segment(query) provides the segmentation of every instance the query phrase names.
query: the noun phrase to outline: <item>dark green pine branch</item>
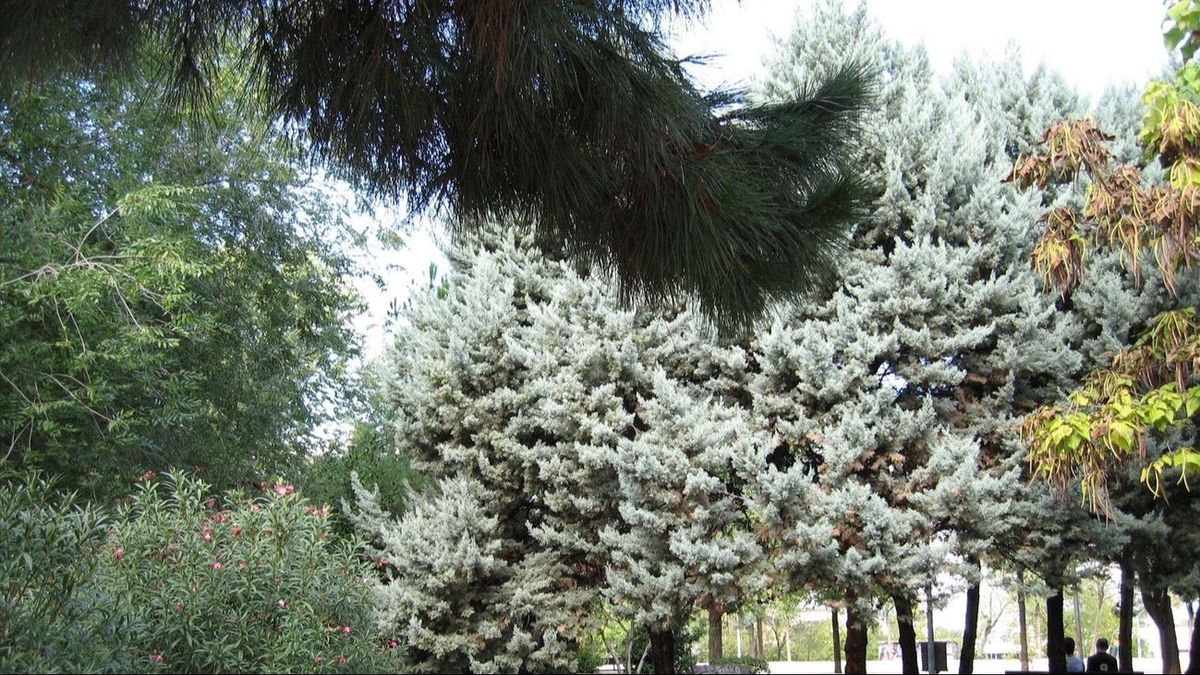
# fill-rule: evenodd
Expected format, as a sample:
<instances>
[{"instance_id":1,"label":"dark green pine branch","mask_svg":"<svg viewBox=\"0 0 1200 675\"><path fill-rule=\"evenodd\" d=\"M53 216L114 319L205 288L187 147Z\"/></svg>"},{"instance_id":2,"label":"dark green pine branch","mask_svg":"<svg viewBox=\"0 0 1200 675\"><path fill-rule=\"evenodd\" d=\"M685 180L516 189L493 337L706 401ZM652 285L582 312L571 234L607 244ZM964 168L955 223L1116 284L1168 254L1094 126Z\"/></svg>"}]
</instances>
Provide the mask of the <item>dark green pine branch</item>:
<instances>
[{"instance_id":1,"label":"dark green pine branch","mask_svg":"<svg viewBox=\"0 0 1200 675\"><path fill-rule=\"evenodd\" d=\"M704 0L667 0L358 0L90 0L83 2L16 2L6 9L19 19L0 28L4 97L49 63L72 67L124 62L145 43L165 54L171 91L180 100L201 99L212 86L218 56L230 40L239 41L255 76L251 84L273 113L305 134L316 155L374 193L404 198L415 208L446 209L462 232L495 218L528 225L579 261L615 271L627 299L693 299L722 326L739 326L759 316L770 303L810 292L833 272L846 225L863 211L864 193L850 158L859 115L869 99L867 72L847 68L797 100L753 107L734 94L701 95L659 39L656 22L667 12L696 16L708 8ZM59 20L38 7L56 5L71 18Z\"/></svg>"}]
</instances>

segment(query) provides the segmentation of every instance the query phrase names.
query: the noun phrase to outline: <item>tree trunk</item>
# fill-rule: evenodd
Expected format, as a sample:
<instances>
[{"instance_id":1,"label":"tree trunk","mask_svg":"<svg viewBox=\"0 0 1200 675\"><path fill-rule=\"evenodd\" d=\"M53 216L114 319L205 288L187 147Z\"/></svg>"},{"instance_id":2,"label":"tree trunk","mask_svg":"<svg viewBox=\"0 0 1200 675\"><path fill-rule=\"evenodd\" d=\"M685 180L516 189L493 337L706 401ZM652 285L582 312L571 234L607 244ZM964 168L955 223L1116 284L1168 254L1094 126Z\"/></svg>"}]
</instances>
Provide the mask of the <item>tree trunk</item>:
<instances>
[{"instance_id":1,"label":"tree trunk","mask_svg":"<svg viewBox=\"0 0 1200 675\"><path fill-rule=\"evenodd\" d=\"M839 612L835 606L832 610L832 638L834 650L834 673L840 675L843 671L841 656L841 646Z\"/></svg>"},{"instance_id":2,"label":"tree trunk","mask_svg":"<svg viewBox=\"0 0 1200 675\"><path fill-rule=\"evenodd\" d=\"M973 663L975 658L976 638L978 627L978 621L980 597L980 581L981 567L978 559L972 558L968 561L975 569L976 575L967 589L966 610L959 661L959 675L971 675L973 671Z\"/></svg>"},{"instance_id":3,"label":"tree trunk","mask_svg":"<svg viewBox=\"0 0 1200 675\"><path fill-rule=\"evenodd\" d=\"M761 659L765 659L764 634L764 622L762 616L757 616L755 623L755 657Z\"/></svg>"},{"instance_id":4,"label":"tree trunk","mask_svg":"<svg viewBox=\"0 0 1200 675\"><path fill-rule=\"evenodd\" d=\"M1018 621L1020 650L1019 657L1022 671L1029 671L1029 665L1028 630L1027 626L1026 601L1023 582L1023 571L1018 571L1017 576L1018 585L1017 592Z\"/></svg>"},{"instance_id":5,"label":"tree trunk","mask_svg":"<svg viewBox=\"0 0 1200 675\"><path fill-rule=\"evenodd\" d=\"M866 673L867 631L866 623L856 607L852 603L847 606L847 619L845 649L845 674L851 674Z\"/></svg>"},{"instance_id":6,"label":"tree trunk","mask_svg":"<svg viewBox=\"0 0 1200 675\"><path fill-rule=\"evenodd\" d=\"M1080 585L1077 581L1075 585L1073 595L1073 602L1075 633L1075 641L1077 646L1078 654L1082 657L1086 657L1090 652L1087 648L1083 637L1082 626L1080 600Z\"/></svg>"},{"instance_id":7,"label":"tree trunk","mask_svg":"<svg viewBox=\"0 0 1200 675\"><path fill-rule=\"evenodd\" d=\"M784 642L785 640L786 658L787 661L792 661L792 647L790 635L790 622L791 616L788 616L784 627L785 633Z\"/></svg>"},{"instance_id":8,"label":"tree trunk","mask_svg":"<svg viewBox=\"0 0 1200 675\"><path fill-rule=\"evenodd\" d=\"M1097 639L1102 636L1102 619L1105 615L1104 610L1106 595L1107 578L1101 578L1096 580L1096 594L1097 598L1095 616L1093 624L1093 630L1083 648L1081 655L1085 657L1089 654Z\"/></svg>"},{"instance_id":9,"label":"tree trunk","mask_svg":"<svg viewBox=\"0 0 1200 675\"><path fill-rule=\"evenodd\" d=\"M723 657L723 609L720 603L715 602L709 607L708 614L708 640L709 662Z\"/></svg>"},{"instance_id":10,"label":"tree trunk","mask_svg":"<svg viewBox=\"0 0 1200 675\"><path fill-rule=\"evenodd\" d=\"M1118 640L1119 649L1117 656L1120 671L1130 672L1134 669L1132 663L1133 655L1133 632L1134 592L1135 581L1133 569L1128 561L1122 560L1120 564L1121 572L1120 605Z\"/></svg>"},{"instance_id":11,"label":"tree trunk","mask_svg":"<svg viewBox=\"0 0 1200 675\"><path fill-rule=\"evenodd\" d=\"M1046 599L1047 627L1047 652L1049 672L1066 672L1066 657L1064 641L1063 598L1061 587L1053 589L1055 594Z\"/></svg>"},{"instance_id":12,"label":"tree trunk","mask_svg":"<svg viewBox=\"0 0 1200 675\"><path fill-rule=\"evenodd\" d=\"M736 616L735 632L736 638L736 652L739 659L743 657L742 638L742 611L739 609Z\"/></svg>"},{"instance_id":13,"label":"tree trunk","mask_svg":"<svg viewBox=\"0 0 1200 675\"><path fill-rule=\"evenodd\" d=\"M1190 675L1200 675L1200 629L1200 617L1193 617L1193 621L1190 638L1189 665L1186 672Z\"/></svg>"},{"instance_id":14,"label":"tree trunk","mask_svg":"<svg viewBox=\"0 0 1200 675\"><path fill-rule=\"evenodd\" d=\"M659 675L670 673L675 673L674 665L675 637L673 630L650 630L649 634L651 662L655 673Z\"/></svg>"},{"instance_id":15,"label":"tree trunk","mask_svg":"<svg viewBox=\"0 0 1200 675\"><path fill-rule=\"evenodd\" d=\"M1147 584L1143 581L1141 591L1143 602L1147 612L1156 625L1159 632L1162 657L1162 673L1177 674L1181 672L1177 639L1169 595L1165 587L1147 588Z\"/></svg>"},{"instance_id":16,"label":"tree trunk","mask_svg":"<svg viewBox=\"0 0 1200 675\"><path fill-rule=\"evenodd\" d=\"M892 596L896 612L902 661L902 672L908 674L919 673L919 664L914 623L913 604L910 598L902 594L896 594Z\"/></svg>"}]
</instances>

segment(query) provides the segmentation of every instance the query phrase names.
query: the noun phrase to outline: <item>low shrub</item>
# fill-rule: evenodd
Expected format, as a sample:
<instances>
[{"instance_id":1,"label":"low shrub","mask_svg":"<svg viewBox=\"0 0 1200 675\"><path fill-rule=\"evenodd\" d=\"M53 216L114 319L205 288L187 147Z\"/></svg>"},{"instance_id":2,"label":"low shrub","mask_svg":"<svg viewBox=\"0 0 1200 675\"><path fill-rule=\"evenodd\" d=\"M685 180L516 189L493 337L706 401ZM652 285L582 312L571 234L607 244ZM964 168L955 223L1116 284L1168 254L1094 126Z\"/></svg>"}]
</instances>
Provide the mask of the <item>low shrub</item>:
<instances>
[{"instance_id":1,"label":"low shrub","mask_svg":"<svg viewBox=\"0 0 1200 675\"><path fill-rule=\"evenodd\" d=\"M372 622L371 587L378 582L370 569L356 557L352 543L331 538L328 511L305 502L290 485L267 486L264 496L251 498L234 491L221 498L208 495L204 483L175 472L160 481L149 476L127 503L120 507L99 556L96 584L116 609L129 643L125 646L141 670L189 672L271 671L302 672L395 670L395 642L384 642Z\"/></svg>"},{"instance_id":2,"label":"low shrub","mask_svg":"<svg viewBox=\"0 0 1200 675\"><path fill-rule=\"evenodd\" d=\"M97 550L104 540L105 520L99 509L78 504L73 495L57 495L52 482L35 473L0 477L0 672L45 672L122 671L129 665L124 659L123 634L112 629L110 604L98 592L94 583Z\"/></svg>"},{"instance_id":3,"label":"low shrub","mask_svg":"<svg viewBox=\"0 0 1200 675\"><path fill-rule=\"evenodd\" d=\"M745 656L747 657L725 657L711 660L702 670L706 673L730 673L763 674L770 673L768 663L765 659Z\"/></svg>"}]
</instances>

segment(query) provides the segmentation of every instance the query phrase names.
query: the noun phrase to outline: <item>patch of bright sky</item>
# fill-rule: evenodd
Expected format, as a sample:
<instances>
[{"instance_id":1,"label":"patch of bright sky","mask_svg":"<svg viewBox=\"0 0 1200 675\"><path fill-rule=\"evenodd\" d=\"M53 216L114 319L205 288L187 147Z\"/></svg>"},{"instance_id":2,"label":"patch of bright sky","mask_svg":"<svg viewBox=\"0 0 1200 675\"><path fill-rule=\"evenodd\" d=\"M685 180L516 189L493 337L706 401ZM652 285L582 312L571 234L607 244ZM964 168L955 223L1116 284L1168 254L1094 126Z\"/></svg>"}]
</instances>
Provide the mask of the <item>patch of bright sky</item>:
<instances>
[{"instance_id":1,"label":"patch of bright sky","mask_svg":"<svg viewBox=\"0 0 1200 675\"><path fill-rule=\"evenodd\" d=\"M889 37L911 45L923 43L935 68L945 73L959 56L999 59L1011 45L1018 49L1029 72L1041 62L1062 74L1066 81L1094 98L1110 85L1132 83L1139 86L1162 73L1168 60L1161 36L1165 5L1152 0L874 0L866 5ZM765 71L764 62L775 53L778 41L789 34L800 12L809 12L818 0L715 0L709 13L697 21L669 23L669 40L677 55L711 55L711 61L690 71L703 87L748 86ZM393 303L402 304L413 290L426 286L431 261L443 275L449 266L440 249L446 238L433 221L419 220L404 229L405 247L397 252L374 242L364 262L383 279L381 286L366 282L359 284L368 306L354 324L364 337L364 355L368 360L381 352L388 339L386 334L388 310ZM390 211L382 207L374 217L387 220Z\"/></svg>"},{"instance_id":2,"label":"patch of bright sky","mask_svg":"<svg viewBox=\"0 0 1200 675\"><path fill-rule=\"evenodd\" d=\"M866 3L868 14L879 22L887 36L910 45L923 44L935 68L944 73L959 56L1001 58L1010 44L1017 46L1029 71L1040 62L1062 74L1066 81L1088 95L1096 96L1111 84L1142 83L1161 73L1168 59L1161 35L1166 6L1155 0L871 0ZM703 86L750 84L764 69L763 63L776 51L776 42L789 34L800 13L809 13L819 0L714 0L711 11L700 21L674 24L672 44L679 54L710 54L716 56L707 65L692 71ZM843 3L850 10L858 5L852 0Z\"/></svg>"}]
</instances>

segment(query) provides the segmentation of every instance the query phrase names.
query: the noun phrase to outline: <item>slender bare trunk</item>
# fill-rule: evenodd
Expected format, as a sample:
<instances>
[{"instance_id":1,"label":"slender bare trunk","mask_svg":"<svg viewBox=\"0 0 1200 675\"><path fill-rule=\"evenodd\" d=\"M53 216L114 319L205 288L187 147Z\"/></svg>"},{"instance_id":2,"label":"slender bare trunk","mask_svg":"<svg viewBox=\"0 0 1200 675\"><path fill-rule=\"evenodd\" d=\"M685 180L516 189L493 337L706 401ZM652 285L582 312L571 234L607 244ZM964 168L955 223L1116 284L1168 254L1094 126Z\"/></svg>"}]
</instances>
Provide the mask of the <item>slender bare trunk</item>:
<instances>
[{"instance_id":1,"label":"slender bare trunk","mask_svg":"<svg viewBox=\"0 0 1200 675\"><path fill-rule=\"evenodd\" d=\"M1088 654L1083 637L1081 615L1079 582L1075 584L1073 595L1074 625L1075 627L1075 640L1078 652L1081 656Z\"/></svg>"},{"instance_id":2,"label":"slender bare trunk","mask_svg":"<svg viewBox=\"0 0 1200 675\"><path fill-rule=\"evenodd\" d=\"M840 621L838 608L834 607L832 610L832 636L834 656L834 673L840 675L843 671L841 655Z\"/></svg>"},{"instance_id":3,"label":"slender bare trunk","mask_svg":"<svg viewBox=\"0 0 1200 675\"><path fill-rule=\"evenodd\" d=\"M1018 570L1017 577L1017 597L1020 651L1019 656L1022 671L1029 671L1029 665L1028 630L1026 607L1026 599L1023 582L1023 572Z\"/></svg>"},{"instance_id":4,"label":"slender bare trunk","mask_svg":"<svg viewBox=\"0 0 1200 675\"><path fill-rule=\"evenodd\" d=\"M1189 665L1186 672L1190 675L1200 675L1200 629L1200 617L1193 616L1190 640Z\"/></svg>"},{"instance_id":5,"label":"slender bare trunk","mask_svg":"<svg viewBox=\"0 0 1200 675\"><path fill-rule=\"evenodd\" d=\"M762 616L756 616L755 625L755 654L756 658L763 659L765 658L764 638L764 622Z\"/></svg>"},{"instance_id":6,"label":"slender bare trunk","mask_svg":"<svg viewBox=\"0 0 1200 675\"><path fill-rule=\"evenodd\" d=\"M742 613L739 608L736 618L735 630L736 640L736 654L739 659L743 657L742 638L741 630L742 626Z\"/></svg>"},{"instance_id":7,"label":"slender bare trunk","mask_svg":"<svg viewBox=\"0 0 1200 675\"><path fill-rule=\"evenodd\" d=\"M1104 610L1107 582L1107 577L1101 577L1097 582L1097 601L1092 633L1088 642L1082 648L1083 654L1087 654L1091 651L1086 645L1094 645L1095 641L1101 636L1101 620L1104 615Z\"/></svg>"},{"instance_id":8,"label":"slender bare trunk","mask_svg":"<svg viewBox=\"0 0 1200 675\"><path fill-rule=\"evenodd\" d=\"M1120 564L1121 572L1120 604L1118 642L1120 647L1117 655L1119 670L1128 672L1133 670L1132 662L1133 656L1133 619L1135 582L1133 569L1128 560L1122 560Z\"/></svg>"}]
</instances>

